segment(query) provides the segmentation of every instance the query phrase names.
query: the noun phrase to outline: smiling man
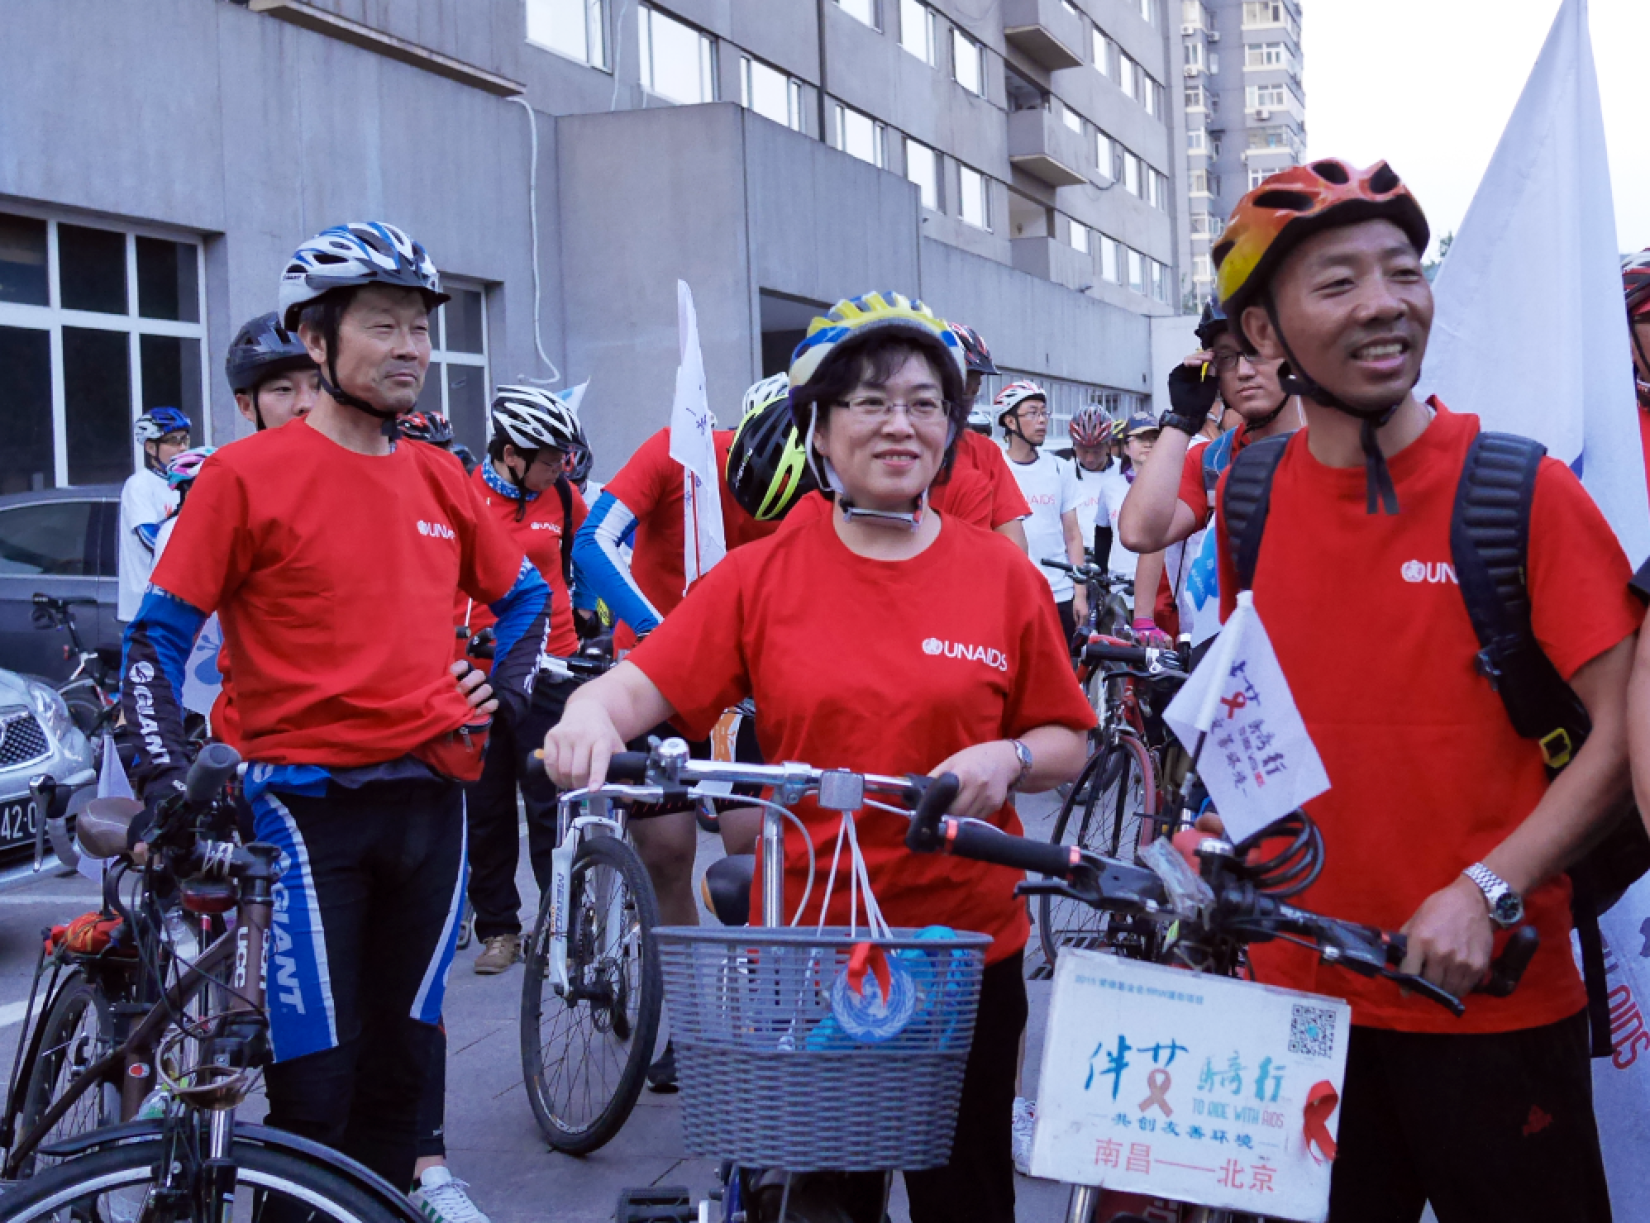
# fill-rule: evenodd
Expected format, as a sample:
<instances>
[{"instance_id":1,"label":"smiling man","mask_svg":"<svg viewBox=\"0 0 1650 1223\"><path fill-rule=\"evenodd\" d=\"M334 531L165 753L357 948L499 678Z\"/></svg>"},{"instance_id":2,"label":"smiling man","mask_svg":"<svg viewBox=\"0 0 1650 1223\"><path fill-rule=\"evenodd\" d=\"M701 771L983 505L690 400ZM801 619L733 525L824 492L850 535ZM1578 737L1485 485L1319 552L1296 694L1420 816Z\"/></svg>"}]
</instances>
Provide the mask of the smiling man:
<instances>
[{"instance_id":1,"label":"smiling man","mask_svg":"<svg viewBox=\"0 0 1650 1223\"><path fill-rule=\"evenodd\" d=\"M1456 500L1479 434L1478 419L1414 397L1434 311L1421 263L1430 232L1418 202L1385 162L1365 170L1325 159L1270 177L1241 200L1214 250L1224 311L1266 362L1281 362L1281 389L1300 396L1308 427L1290 437L1248 447L1221 479L1217 528L1224 610L1247 583L1333 787L1306 807L1324 837L1323 873L1298 899L1305 908L1407 934L1406 969L1467 1000L1463 1018L1381 981L1356 978L1282 943L1255 947L1252 963L1263 982L1346 998L1354 1008L1329 1215L1339 1223L1410 1223L1429 1201L1441 1223L1488 1219L1604 1221L1611 1216L1592 1108L1585 991L1571 954L1570 884L1564 873L1626 792L1624 692L1640 610L1625 590L1630 568L1608 525L1567 466L1537 455L1526 469L1528 556L1519 568L1535 643L1585 707L1593 729L1578 753L1550 780L1541 745L1516 733L1502 698L1475 665L1480 648L1452 559ZM1470 995L1513 925L1535 926L1541 945L1513 996ZM1264 537L1232 525L1260 521L1266 503Z\"/></svg>"}]
</instances>

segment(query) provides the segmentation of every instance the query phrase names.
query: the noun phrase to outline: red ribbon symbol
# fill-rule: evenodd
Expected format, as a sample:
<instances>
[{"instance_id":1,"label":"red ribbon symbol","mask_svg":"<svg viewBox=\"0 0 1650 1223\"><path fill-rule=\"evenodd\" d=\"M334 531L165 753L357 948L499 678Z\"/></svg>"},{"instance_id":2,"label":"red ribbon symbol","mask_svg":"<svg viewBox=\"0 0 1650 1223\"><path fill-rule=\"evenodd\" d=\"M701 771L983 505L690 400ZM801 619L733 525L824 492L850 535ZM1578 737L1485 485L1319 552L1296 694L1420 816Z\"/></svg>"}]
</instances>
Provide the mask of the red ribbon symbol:
<instances>
[{"instance_id":1,"label":"red ribbon symbol","mask_svg":"<svg viewBox=\"0 0 1650 1223\"><path fill-rule=\"evenodd\" d=\"M1167 1099L1165 1094L1171 1083L1171 1078L1167 1070L1158 1067L1150 1072L1147 1080L1149 1092L1148 1098L1140 1102L1138 1109L1143 1113L1154 1106L1160 1109L1165 1117L1172 1117L1173 1110Z\"/></svg>"},{"instance_id":2,"label":"red ribbon symbol","mask_svg":"<svg viewBox=\"0 0 1650 1223\"><path fill-rule=\"evenodd\" d=\"M1221 703L1227 706L1228 710L1227 716L1229 721L1235 717L1237 711L1246 706L1247 702L1246 692L1238 692L1229 697L1221 697Z\"/></svg>"},{"instance_id":3,"label":"red ribbon symbol","mask_svg":"<svg viewBox=\"0 0 1650 1223\"><path fill-rule=\"evenodd\" d=\"M1338 1105L1339 1097L1333 1085L1327 1081L1320 1081L1309 1090L1304 1109L1304 1122L1303 1131L1308 1152L1316 1162L1333 1161L1336 1156L1337 1146L1335 1139L1329 1132L1326 1123ZM1322 1152L1322 1158L1311 1149L1315 1146Z\"/></svg>"},{"instance_id":4,"label":"red ribbon symbol","mask_svg":"<svg viewBox=\"0 0 1650 1223\"><path fill-rule=\"evenodd\" d=\"M892 996L891 975L884 952L873 944L862 942L854 945L847 965L847 980L850 987L863 998L864 994L864 980L867 970L873 974L881 990L881 1001L886 1008Z\"/></svg>"}]
</instances>

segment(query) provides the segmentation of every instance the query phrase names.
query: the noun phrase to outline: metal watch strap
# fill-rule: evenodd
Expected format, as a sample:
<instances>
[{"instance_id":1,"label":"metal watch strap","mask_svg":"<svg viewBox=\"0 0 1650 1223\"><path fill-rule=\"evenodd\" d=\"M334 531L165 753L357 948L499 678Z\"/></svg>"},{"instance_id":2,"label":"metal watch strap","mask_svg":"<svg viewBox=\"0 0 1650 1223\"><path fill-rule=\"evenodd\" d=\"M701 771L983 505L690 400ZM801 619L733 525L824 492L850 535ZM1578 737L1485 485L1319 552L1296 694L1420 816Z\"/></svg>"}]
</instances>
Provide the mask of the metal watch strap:
<instances>
[{"instance_id":1,"label":"metal watch strap","mask_svg":"<svg viewBox=\"0 0 1650 1223\"><path fill-rule=\"evenodd\" d=\"M1503 897L1511 894L1516 899L1520 899L1508 883L1482 862L1476 862L1462 872L1483 892L1493 922L1503 924L1497 914L1498 906Z\"/></svg>"},{"instance_id":2,"label":"metal watch strap","mask_svg":"<svg viewBox=\"0 0 1650 1223\"><path fill-rule=\"evenodd\" d=\"M1019 761L1020 769L1019 775L1009 786L1010 791L1017 791L1024 783L1032 771L1034 760L1030 749L1022 740L1015 738L1008 741L1015 751Z\"/></svg>"}]
</instances>

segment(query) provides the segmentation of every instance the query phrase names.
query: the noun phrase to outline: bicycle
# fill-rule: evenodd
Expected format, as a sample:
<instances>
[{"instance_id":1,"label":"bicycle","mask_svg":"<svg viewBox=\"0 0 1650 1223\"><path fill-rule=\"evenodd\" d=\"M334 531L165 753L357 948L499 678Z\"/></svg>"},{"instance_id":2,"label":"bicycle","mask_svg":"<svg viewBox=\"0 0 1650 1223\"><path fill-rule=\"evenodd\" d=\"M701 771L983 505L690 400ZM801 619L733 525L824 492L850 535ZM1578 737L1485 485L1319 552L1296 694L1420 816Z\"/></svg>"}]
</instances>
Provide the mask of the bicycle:
<instances>
[{"instance_id":1,"label":"bicycle","mask_svg":"<svg viewBox=\"0 0 1650 1223\"><path fill-rule=\"evenodd\" d=\"M98 600L88 597L63 599L36 592L32 598L31 620L36 630L64 630L69 638L63 649L65 659L75 664L70 676L54 686L68 707L71 718L92 745L94 763L101 769L105 740L113 731L118 711L120 651L109 647L88 648L80 637L73 608L77 606L96 606Z\"/></svg>"},{"instance_id":2,"label":"bicycle","mask_svg":"<svg viewBox=\"0 0 1650 1223\"><path fill-rule=\"evenodd\" d=\"M179 970L149 1008L111 1004L110 1012L131 1022L122 1041L96 1045L65 1084L62 1060L47 1066L56 1093L9 1146L0 1176L13 1181L38 1155L65 1160L6 1191L3 1201L7 1220L75 1219L101 1223L194 1221L215 1223L230 1218L239 1185L254 1188L256 1209L290 1208L343 1223L416 1223L421 1218L403 1194L355 1161L299 1136L236 1122L234 1113L270 1056L263 962L271 927L280 851L262 842L241 846L227 839L235 814L223 791L240 763L234 749L211 743L190 766L184 793L163 805L150 832L143 878L146 897L175 885L186 913L212 917L235 911L235 925L191 961L178 954ZM133 800L99 799L85 810L82 831L90 850L109 857L125 850L129 826L144 810ZM119 1108L94 1128L61 1138L54 1127L94 1091L99 1107ZM43 1044L33 1041L29 1077L37 1081ZM142 1119L143 1106L159 1115Z\"/></svg>"},{"instance_id":3,"label":"bicycle","mask_svg":"<svg viewBox=\"0 0 1650 1223\"><path fill-rule=\"evenodd\" d=\"M1092 551L1085 551L1085 563L1081 566L1073 566L1063 558L1049 557L1039 562L1042 566L1065 574L1087 588L1089 612L1075 634L1077 641L1087 640L1094 633L1113 635L1127 630L1132 622L1132 610L1129 602L1134 596L1134 580L1115 575L1094 563Z\"/></svg>"},{"instance_id":4,"label":"bicycle","mask_svg":"<svg viewBox=\"0 0 1650 1223\"><path fill-rule=\"evenodd\" d=\"M1073 845L1108 857L1128 860L1169 827L1179 809L1179 795L1162 784L1168 735L1158 716L1148 717L1147 701L1155 705L1189 678L1175 653L1127 645L1103 638L1089 642L1077 652L1082 667L1089 669L1087 683L1096 700L1098 724L1091 734L1094 750L1062 804L1049 840L1056 845ZM1052 894L1039 895L1036 915L1039 943L1049 964L1055 963L1061 946L1106 947L1141 958L1154 958L1157 928L1128 916L1102 913Z\"/></svg>"},{"instance_id":5,"label":"bicycle","mask_svg":"<svg viewBox=\"0 0 1650 1223\"><path fill-rule=\"evenodd\" d=\"M1408 943L1402 934L1320 915L1287 903L1316 880L1324 856L1321 836L1307 814L1298 810L1239 844L1188 831L1189 845L1155 841L1138 866L1082 849L1015 837L980 822L942 814L956 791L955 777L937 778L912 820L906 846L917 853L939 852L1037 873L1045 878L1020 885L1021 894L1057 893L1098 910L1121 911L1175 929L1166 946L1172 960L1197 971L1237 976L1249 944L1280 938L1317 950L1323 960L1365 977L1386 979L1461 1016L1463 1002L1420 976L1400 971ZM1476 992L1504 998L1513 991L1540 944L1534 926L1515 930ZM1090 1223L1100 1192L1094 1186L1074 1186L1064 1223ZM1285 837L1289 844L1262 862L1252 856L1262 842ZM1243 1217L1201 1208L1200 1223ZM1199 864L1195 874L1186 862L1187 848Z\"/></svg>"}]
</instances>

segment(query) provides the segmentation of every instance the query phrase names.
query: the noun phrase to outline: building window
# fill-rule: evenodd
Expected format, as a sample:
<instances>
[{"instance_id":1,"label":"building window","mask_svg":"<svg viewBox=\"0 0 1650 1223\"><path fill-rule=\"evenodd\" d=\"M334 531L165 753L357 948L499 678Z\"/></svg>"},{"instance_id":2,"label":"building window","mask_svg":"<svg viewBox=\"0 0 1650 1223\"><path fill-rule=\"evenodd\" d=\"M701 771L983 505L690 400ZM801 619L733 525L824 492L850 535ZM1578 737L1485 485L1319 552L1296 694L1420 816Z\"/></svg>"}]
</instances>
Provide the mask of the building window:
<instances>
[{"instance_id":1,"label":"building window","mask_svg":"<svg viewBox=\"0 0 1650 1223\"><path fill-rule=\"evenodd\" d=\"M194 445L211 442L204 392L207 382L202 252L198 239L127 231L0 211L0 371L4 371L4 391L0 393L0 493L123 481L142 460L131 426L141 411L174 405L191 417Z\"/></svg>"},{"instance_id":2,"label":"building window","mask_svg":"<svg viewBox=\"0 0 1650 1223\"><path fill-rule=\"evenodd\" d=\"M1274 85L1251 85L1246 88L1246 110L1253 111L1264 109L1282 109L1285 104L1286 90L1282 84Z\"/></svg>"},{"instance_id":3,"label":"building window","mask_svg":"<svg viewBox=\"0 0 1650 1223\"><path fill-rule=\"evenodd\" d=\"M431 361L417 408L446 414L459 441L480 452L490 435L488 412L492 389L488 369L486 296L482 287L443 276L442 289L451 295L451 300L430 314Z\"/></svg>"},{"instance_id":4,"label":"building window","mask_svg":"<svg viewBox=\"0 0 1650 1223\"><path fill-rule=\"evenodd\" d=\"M953 28L953 39L954 77L964 88L979 96L984 96L985 91L984 70L984 53L982 47L959 29Z\"/></svg>"},{"instance_id":5,"label":"building window","mask_svg":"<svg viewBox=\"0 0 1650 1223\"><path fill-rule=\"evenodd\" d=\"M1212 282L1214 278L1214 271L1211 257L1207 254L1198 254L1193 256L1193 275L1195 280L1205 283Z\"/></svg>"},{"instance_id":6,"label":"building window","mask_svg":"<svg viewBox=\"0 0 1650 1223\"><path fill-rule=\"evenodd\" d=\"M1282 0L1244 0L1242 25L1247 28L1282 26L1294 37L1299 37L1299 23Z\"/></svg>"},{"instance_id":7,"label":"building window","mask_svg":"<svg viewBox=\"0 0 1650 1223\"><path fill-rule=\"evenodd\" d=\"M836 0L837 4L846 12L866 25L876 29L881 29L877 10L878 0Z\"/></svg>"},{"instance_id":8,"label":"building window","mask_svg":"<svg viewBox=\"0 0 1650 1223\"><path fill-rule=\"evenodd\" d=\"M1154 26L1159 24L1159 5L1158 0L1138 0L1140 14L1143 19Z\"/></svg>"},{"instance_id":9,"label":"building window","mask_svg":"<svg viewBox=\"0 0 1650 1223\"><path fill-rule=\"evenodd\" d=\"M1091 252L1090 231L1083 225L1073 220L1070 224L1070 244L1075 251L1088 256Z\"/></svg>"},{"instance_id":10,"label":"building window","mask_svg":"<svg viewBox=\"0 0 1650 1223\"><path fill-rule=\"evenodd\" d=\"M1119 72L1117 79L1120 87L1124 93L1132 97L1139 98L1140 73L1139 68L1133 60L1125 54L1120 53L1118 57Z\"/></svg>"},{"instance_id":11,"label":"building window","mask_svg":"<svg viewBox=\"0 0 1650 1223\"><path fill-rule=\"evenodd\" d=\"M1212 217L1208 212L1196 211L1189 214L1189 232L1191 237L1207 237L1212 236L1211 223Z\"/></svg>"},{"instance_id":12,"label":"building window","mask_svg":"<svg viewBox=\"0 0 1650 1223\"><path fill-rule=\"evenodd\" d=\"M959 165L959 214L965 223L983 230L991 230L987 180L982 174L964 165Z\"/></svg>"},{"instance_id":13,"label":"building window","mask_svg":"<svg viewBox=\"0 0 1650 1223\"><path fill-rule=\"evenodd\" d=\"M864 114L840 103L833 103L835 147L852 156L881 168L885 165L884 125Z\"/></svg>"},{"instance_id":14,"label":"building window","mask_svg":"<svg viewBox=\"0 0 1650 1223\"><path fill-rule=\"evenodd\" d=\"M639 10L640 69L643 87L650 93L678 104L706 103L716 101L715 59L714 40L696 29L675 20L659 11L643 5Z\"/></svg>"},{"instance_id":15,"label":"building window","mask_svg":"<svg viewBox=\"0 0 1650 1223\"><path fill-rule=\"evenodd\" d=\"M1074 133L1081 135L1083 128L1083 121L1080 115L1068 105L1062 102L1061 107L1063 124Z\"/></svg>"},{"instance_id":16,"label":"building window","mask_svg":"<svg viewBox=\"0 0 1650 1223\"><path fill-rule=\"evenodd\" d=\"M936 18L934 12L918 0L900 0L900 45L928 65L933 66L937 64L937 35Z\"/></svg>"},{"instance_id":17,"label":"building window","mask_svg":"<svg viewBox=\"0 0 1650 1223\"><path fill-rule=\"evenodd\" d=\"M939 211L941 207L939 192L939 156L932 148L907 137L905 143L906 178L918 186L922 205L930 210Z\"/></svg>"},{"instance_id":18,"label":"building window","mask_svg":"<svg viewBox=\"0 0 1650 1223\"><path fill-rule=\"evenodd\" d=\"M1248 173L1248 190L1254 190L1268 177L1277 171L1264 168L1249 168Z\"/></svg>"},{"instance_id":19,"label":"building window","mask_svg":"<svg viewBox=\"0 0 1650 1223\"><path fill-rule=\"evenodd\" d=\"M1120 283L1120 254L1119 243L1107 236L1100 235L1101 269L1102 279L1114 284Z\"/></svg>"},{"instance_id":20,"label":"building window","mask_svg":"<svg viewBox=\"0 0 1650 1223\"><path fill-rule=\"evenodd\" d=\"M1163 117L1164 109L1164 96L1163 87L1157 82L1141 72L1142 88L1141 100L1149 115L1158 118Z\"/></svg>"},{"instance_id":21,"label":"building window","mask_svg":"<svg viewBox=\"0 0 1650 1223\"><path fill-rule=\"evenodd\" d=\"M1138 197L1141 193L1141 162L1134 154L1125 151L1122 158L1123 162L1123 171L1122 180L1125 188L1129 193Z\"/></svg>"},{"instance_id":22,"label":"building window","mask_svg":"<svg viewBox=\"0 0 1650 1223\"><path fill-rule=\"evenodd\" d=\"M1110 79L1116 79L1114 60L1116 52L1115 44L1097 27L1091 29L1092 56L1094 64L1100 74Z\"/></svg>"},{"instance_id":23,"label":"building window","mask_svg":"<svg viewBox=\"0 0 1650 1223\"><path fill-rule=\"evenodd\" d=\"M741 61L741 102L743 106L777 123L798 131L803 131L801 82L758 60L745 55Z\"/></svg>"},{"instance_id":24,"label":"building window","mask_svg":"<svg viewBox=\"0 0 1650 1223\"><path fill-rule=\"evenodd\" d=\"M1188 190L1190 195L1197 196L1211 194L1209 185L1210 179L1208 171L1201 169L1188 171Z\"/></svg>"},{"instance_id":25,"label":"building window","mask_svg":"<svg viewBox=\"0 0 1650 1223\"><path fill-rule=\"evenodd\" d=\"M1183 57L1184 65L1197 71L1201 71L1204 64L1204 44L1200 39L1192 38L1183 43Z\"/></svg>"},{"instance_id":26,"label":"building window","mask_svg":"<svg viewBox=\"0 0 1650 1223\"><path fill-rule=\"evenodd\" d=\"M529 42L600 69L608 69L606 29L606 0L526 0L526 35Z\"/></svg>"},{"instance_id":27,"label":"building window","mask_svg":"<svg viewBox=\"0 0 1650 1223\"><path fill-rule=\"evenodd\" d=\"M1189 128L1187 134L1187 148L1189 153L1200 154L1205 154L1207 150L1206 131L1201 128Z\"/></svg>"},{"instance_id":28,"label":"building window","mask_svg":"<svg viewBox=\"0 0 1650 1223\"><path fill-rule=\"evenodd\" d=\"M1206 110L1206 92L1203 86L1199 85L1185 87L1185 107L1188 112L1201 111Z\"/></svg>"},{"instance_id":29,"label":"building window","mask_svg":"<svg viewBox=\"0 0 1650 1223\"><path fill-rule=\"evenodd\" d=\"M1168 267L1154 260L1149 260L1150 270L1150 295L1155 299L1161 302L1168 302L1168 289L1170 278L1170 271Z\"/></svg>"},{"instance_id":30,"label":"building window","mask_svg":"<svg viewBox=\"0 0 1650 1223\"><path fill-rule=\"evenodd\" d=\"M1125 248L1128 278L1128 287L1134 291L1143 295L1147 292L1145 266L1145 259L1139 252L1131 248Z\"/></svg>"},{"instance_id":31,"label":"building window","mask_svg":"<svg viewBox=\"0 0 1650 1223\"><path fill-rule=\"evenodd\" d=\"M1117 150L1114 141L1105 133L1096 129L1096 164L1101 174L1110 179L1116 179L1116 162Z\"/></svg>"},{"instance_id":32,"label":"building window","mask_svg":"<svg viewBox=\"0 0 1650 1223\"><path fill-rule=\"evenodd\" d=\"M1284 67L1288 61L1285 44L1280 43L1250 44L1245 47L1245 68Z\"/></svg>"}]
</instances>

